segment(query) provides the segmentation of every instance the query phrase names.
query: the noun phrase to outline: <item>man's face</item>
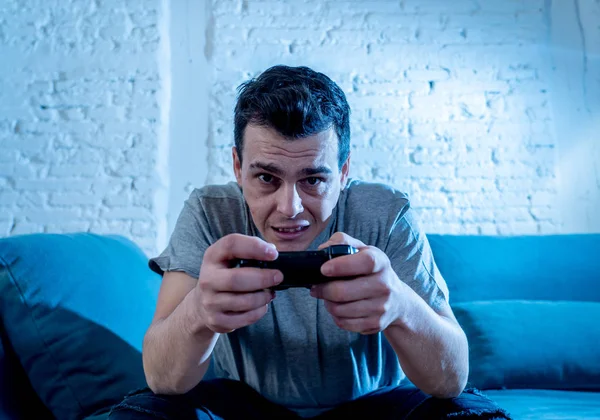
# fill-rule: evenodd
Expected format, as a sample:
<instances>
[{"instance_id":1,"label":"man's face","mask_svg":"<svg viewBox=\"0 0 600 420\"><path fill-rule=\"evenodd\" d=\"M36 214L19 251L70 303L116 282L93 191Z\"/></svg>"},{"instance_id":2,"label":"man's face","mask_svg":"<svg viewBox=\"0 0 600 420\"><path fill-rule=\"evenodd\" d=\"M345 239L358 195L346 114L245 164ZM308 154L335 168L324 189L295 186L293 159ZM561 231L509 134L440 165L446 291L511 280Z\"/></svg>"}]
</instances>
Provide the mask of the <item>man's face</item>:
<instances>
[{"instance_id":1,"label":"man's face","mask_svg":"<svg viewBox=\"0 0 600 420\"><path fill-rule=\"evenodd\" d=\"M249 124L245 129L242 165L240 165L235 146L232 150L236 180L242 189L254 222L266 241L274 243L279 251L297 251L306 250L310 244L326 226L347 178L349 165L349 157L340 171L338 167L338 140L334 130L330 129L302 139L288 140L272 129Z\"/></svg>"}]
</instances>

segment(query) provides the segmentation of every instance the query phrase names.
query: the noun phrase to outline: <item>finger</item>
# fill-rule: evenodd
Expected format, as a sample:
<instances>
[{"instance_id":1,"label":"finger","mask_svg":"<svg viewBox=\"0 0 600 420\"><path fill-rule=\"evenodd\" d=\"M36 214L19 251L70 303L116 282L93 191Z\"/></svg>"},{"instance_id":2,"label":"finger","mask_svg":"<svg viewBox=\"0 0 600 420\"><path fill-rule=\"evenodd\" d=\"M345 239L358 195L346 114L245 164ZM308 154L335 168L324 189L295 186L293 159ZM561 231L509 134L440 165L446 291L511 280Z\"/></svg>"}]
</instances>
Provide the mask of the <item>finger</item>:
<instances>
[{"instance_id":1,"label":"finger","mask_svg":"<svg viewBox=\"0 0 600 420\"><path fill-rule=\"evenodd\" d=\"M311 296L337 303L344 303L386 296L388 292L388 288L375 277L371 276L366 276L350 280L338 280L313 286L311 289Z\"/></svg>"},{"instance_id":2,"label":"finger","mask_svg":"<svg viewBox=\"0 0 600 420\"><path fill-rule=\"evenodd\" d=\"M262 290L262 291L247 293L219 293L215 294L214 300L211 305L211 309L217 312L222 312L232 314L248 312L268 304L275 298L275 292L270 290Z\"/></svg>"},{"instance_id":3,"label":"finger","mask_svg":"<svg viewBox=\"0 0 600 420\"><path fill-rule=\"evenodd\" d=\"M372 316L380 318L386 313L385 307L386 299L380 298L378 299L369 299L346 303L339 303L325 300L324 303L327 310L330 314L339 318L367 318Z\"/></svg>"},{"instance_id":4,"label":"finger","mask_svg":"<svg viewBox=\"0 0 600 420\"><path fill-rule=\"evenodd\" d=\"M375 247L367 246L359 251L357 254L348 255L332 259L328 261L321 266L321 272L328 277L354 277L376 273L380 271L389 264L389 259L382 251Z\"/></svg>"},{"instance_id":5,"label":"finger","mask_svg":"<svg viewBox=\"0 0 600 420\"><path fill-rule=\"evenodd\" d=\"M207 249L204 256L204 260L225 266L228 266L230 261L236 259L253 259L265 261L271 261L277 258L278 253L274 245L267 242L257 237L250 236L239 234L230 234L218 240Z\"/></svg>"},{"instance_id":6,"label":"finger","mask_svg":"<svg viewBox=\"0 0 600 420\"><path fill-rule=\"evenodd\" d=\"M221 293L217 294L218 298L217 303L219 305L222 312L233 315L252 311L263 306L267 305L272 302L275 297L275 291L267 290L249 293Z\"/></svg>"},{"instance_id":7,"label":"finger","mask_svg":"<svg viewBox=\"0 0 600 420\"><path fill-rule=\"evenodd\" d=\"M336 232L324 243L319 246L318 249L322 249L329 246L334 245L349 245L354 247L358 249L364 248L366 245L361 241L355 238L354 238L347 234L342 232Z\"/></svg>"},{"instance_id":8,"label":"finger","mask_svg":"<svg viewBox=\"0 0 600 420\"><path fill-rule=\"evenodd\" d=\"M212 318L210 318L206 325L212 330L219 333L227 333L232 331L255 323L263 317L268 312L268 305L265 305L250 311L242 313L215 313Z\"/></svg>"},{"instance_id":9,"label":"finger","mask_svg":"<svg viewBox=\"0 0 600 420\"><path fill-rule=\"evenodd\" d=\"M364 334L372 334L381 331L381 327L379 318L374 317L360 318L341 318L332 316L333 320L339 328L349 331Z\"/></svg>"},{"instance_id":10,"label":"finger","mask_svg":"<svg viewBox=\"0 0 600 420\"><path fill-rule=\"evenodd\" d=\"M240 267L236 268L229 268L217 271L225 272L225 275L220 279L211 283L213 290L224 292L253 292L270 288L279 284L283 281L283 274L279 270L248 267Z\"/></svg>"}]
</instances>

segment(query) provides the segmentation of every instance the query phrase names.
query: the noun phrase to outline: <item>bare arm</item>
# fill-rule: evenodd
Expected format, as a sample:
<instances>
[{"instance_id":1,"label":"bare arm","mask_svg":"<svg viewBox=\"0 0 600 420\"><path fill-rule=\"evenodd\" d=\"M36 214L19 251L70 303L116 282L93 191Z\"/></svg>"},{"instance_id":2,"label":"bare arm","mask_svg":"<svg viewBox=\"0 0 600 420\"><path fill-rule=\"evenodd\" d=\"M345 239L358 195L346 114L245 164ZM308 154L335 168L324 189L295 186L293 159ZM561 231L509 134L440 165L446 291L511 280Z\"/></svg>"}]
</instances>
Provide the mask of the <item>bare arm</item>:
<instances>
[{"instance_id":1,"label":"bare arm","mask_svg":"<svg viewBox=\"0 0 600 420\"><path fill-rule=\"evenodd\" d=\"M195 386L202 379L208 368L210 360L210 355L218 338L219 334L214 332L200 322L196 302L199 300L195 297L197 280L182 272L166 272L163 277L155 314L153 321L144 338L143 349L143 359L144 369L149 387L156 393L184 393Z\"/></svg>"},{"instance_id":2,"label":"bare arm","mask_svg":"<svg viewBox=\"0 0 600 420\"><path fill-rule=\"evenodd\" d=\"M448 398L458 396L463 390L466 384L469 372L468 347L466 336L456 320L446 301L437 313L407 286L405 293L414 295L412 299L405 299L404 313L399 319L384 330L384 334L394 349L400 362L402 369L410 380L419 388L425 392L440 398Z\"/></svg>"},{"instance_id":3,"label":"bare arm","mask_svg":"<svg viewBox=\"0 0 600 420\"><path fill-rule=\"evenodd\" d=\"M367 334L383 331L398 357L401 367L411 381L424 392L440 398L459 396L466 384L469 368L467 339L446 301L435 311L412 289L397 277L386 254L374 247L366 246L358 240L338 231L321 247L336 243L345 243L359 248L359 253L330 260L322 268L331 270L324 274L334 277L352 276L358 278L348 281L334 281L313 287L312 296L325 299L325 306L339 327L351 331Z\"/></svg>"},{"instance_id":4,"label":"bare arm","mask_svg":"<svg viewBox=\"0 0 600 420\"><path fill-rule=\"evenodd\" d=\"M222 238L209 247L205 252L198 281L183 272L168 272L164 274L154 319L145 336L143 346L143 362L147 383L153 392L163 394L181 394L187 392L200 382L208 368L211 355L220 333L227 333L254 323L264 316L275 294L268 289L281 282L283 277L280 271L255 268L230 268L230 260L237 258L247 258L271 261L277 257L277 250L259 238L233 234Z\"/></svg>"}]
</instances>

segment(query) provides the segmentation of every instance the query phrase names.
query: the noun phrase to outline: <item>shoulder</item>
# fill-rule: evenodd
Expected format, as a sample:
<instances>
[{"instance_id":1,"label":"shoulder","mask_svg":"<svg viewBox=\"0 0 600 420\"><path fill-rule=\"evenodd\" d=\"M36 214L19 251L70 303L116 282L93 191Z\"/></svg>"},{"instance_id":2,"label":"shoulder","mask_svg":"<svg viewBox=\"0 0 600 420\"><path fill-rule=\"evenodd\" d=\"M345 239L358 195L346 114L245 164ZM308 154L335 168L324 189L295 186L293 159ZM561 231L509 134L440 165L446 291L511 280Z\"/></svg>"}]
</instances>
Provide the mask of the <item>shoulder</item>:
<instances>
[{"instance_id":1,"label":"shoulder","mask_svg":"<svg viewBox=\"0 0 600 420\"><path fill-rule=\"evenodd\" d=\"M193 190L191 196L192 197L200 201L208 201L206 202L224 200L243 201L243 196L240 186L235 182L228 182L230 183L218 185L207 185Z\"/></svg>"},{"instance_id":2,"label":"shoulder","mask_svg":"<svg viewBox=\"0 0 600 420\"><path fill-rule=\"evenodd\" d=\"M248 234L249 229L248 224L248 218L246 206L242 191L238 184L234 182L220 185L209 185L199 188L193 190L188 199L187 204L191 209L209 228L214 238L217 239L230 233L239 233Z\"/></svg>"},{"instance_id":3,"label":"shoulder","mask_svg":"<svg viewBox=\"0 0 600 420\"><path fill-rule=\"evenodd\" d=\"M200 188L195 188L190 195L188 201L191 206L196 208L205 212L219 211L223 208L241 208L244 204L244 198L241 189L237 183L233 182L220 185L207 185Z\"/></svg>"},{"instance_id":4,"label":"shoulder","mask_svg":"<svg viewBox=\"0 0 600 420\"><path fill-rule=\"evenodd\" d=\"M361 240L365 243L385 249L390 236L408 212L410 207L410 203L408 195L388 185L355 180L351 180L341 194L337 209L338 221L337 229Z\"/></svg>"},{"instance_id":5,"label":"shoulder","mask_svg":"<svg viewBox=\"0 0 600 420\"><path fill-rule=\"evenodd\" d=\"M375 183L356 180L350 180L345 188L342 192L340 201L345 205L347 211L354 213L372 214L375 215L394 213L396 216L400 213L407 211L410 206L410 202L408 194L388 185L381 183Z\"/></svg>"}]
</instances>

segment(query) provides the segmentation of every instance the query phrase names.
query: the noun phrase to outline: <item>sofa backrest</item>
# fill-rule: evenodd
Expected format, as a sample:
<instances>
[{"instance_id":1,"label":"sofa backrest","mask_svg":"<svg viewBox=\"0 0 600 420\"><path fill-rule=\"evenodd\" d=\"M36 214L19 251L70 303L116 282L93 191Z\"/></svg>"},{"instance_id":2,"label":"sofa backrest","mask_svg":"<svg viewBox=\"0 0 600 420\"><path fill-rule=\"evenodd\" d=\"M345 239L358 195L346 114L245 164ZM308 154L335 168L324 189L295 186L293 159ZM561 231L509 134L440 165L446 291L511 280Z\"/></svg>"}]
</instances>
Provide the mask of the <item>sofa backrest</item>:
<instances>
[{"instance_id":1,"label":"sofa backrest","mask_svg":"<svg viewBox=\"0 0 600 420\"><path fill-rule=\"evenodd\" d=\"M428 236L438 268L448 284L452 308L469 341L469 386L485 389L556 389L600 391L600 359L597 347L600 339L600 233L574 235L523 236L505 237L433 235Z\"/></svg>"},{"instance_id":2,"label":"sofa backrest","mask_svg":"<svg viewBox=\"0 0 600 420\"><path fill-rule=\"evenodd\" d=\"M451 303L482 300L519 299L542 300L592 301L600 302L600 234L525 236L502 237L498 236L458 236L433 234L428 237L438 268L448 284Z\"/></svg>"}]
</instances>

